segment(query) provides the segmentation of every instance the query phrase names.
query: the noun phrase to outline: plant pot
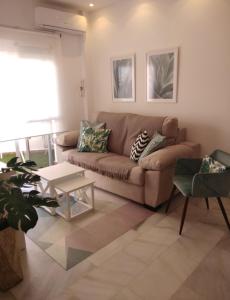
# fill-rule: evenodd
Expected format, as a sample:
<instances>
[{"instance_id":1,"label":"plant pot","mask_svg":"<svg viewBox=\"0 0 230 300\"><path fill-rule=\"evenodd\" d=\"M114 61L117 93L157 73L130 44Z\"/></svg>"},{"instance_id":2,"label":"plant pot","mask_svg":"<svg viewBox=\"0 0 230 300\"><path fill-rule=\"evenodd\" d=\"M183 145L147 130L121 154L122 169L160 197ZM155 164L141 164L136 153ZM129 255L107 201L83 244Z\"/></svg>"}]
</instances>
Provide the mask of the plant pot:
<instances>
[{"instance_id":1,"label":"plant pot","mask_svg":"<svg viewBox=\"0 0 230 300\"><path fill-rule=\"evenodd\" d=\"M17 246L17 231L11 228L6 228L0 232L0 290L5 291L13 287L17 284L23 279L23 275L21 266L20 257L20 252Z\"/></svg>"}]
</instances>

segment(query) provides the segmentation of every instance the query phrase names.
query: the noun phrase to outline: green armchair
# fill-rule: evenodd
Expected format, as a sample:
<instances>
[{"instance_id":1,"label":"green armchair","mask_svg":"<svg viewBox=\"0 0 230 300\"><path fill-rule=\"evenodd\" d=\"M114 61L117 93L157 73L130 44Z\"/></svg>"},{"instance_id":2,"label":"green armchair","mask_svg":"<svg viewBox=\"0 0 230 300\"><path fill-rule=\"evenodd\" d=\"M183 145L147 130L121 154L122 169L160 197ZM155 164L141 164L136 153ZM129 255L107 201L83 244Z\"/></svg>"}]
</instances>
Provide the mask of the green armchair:
<instances>
[{"instance_id":1,"label":"green armchair","mask_svg":"<svg viewBox=\"0 0 230 300\"><path fill-rule=\"evenodd\" d=\"M222 213L228 228L230 231L230 225L225 209L221 200L221 197L230 197L230 154L220 150L215 150L210 156L217 161L218 161L227 167L225 171L221 173L199 173L200 167L201 167L202 159L179 159L176 164L175 173L173 181L173 189L170 197L167 204L166 209L166 213L168 212L170 205L174 195L175 190L178 189L182 194L185 198L185 202L181 220L180 228L179 233L181 236L186 215L189 199L193 197L197 197L204 198L206 202L207 208L209 210L209 197L215 197L217 200Z\"/></svg>"}]
</instances>

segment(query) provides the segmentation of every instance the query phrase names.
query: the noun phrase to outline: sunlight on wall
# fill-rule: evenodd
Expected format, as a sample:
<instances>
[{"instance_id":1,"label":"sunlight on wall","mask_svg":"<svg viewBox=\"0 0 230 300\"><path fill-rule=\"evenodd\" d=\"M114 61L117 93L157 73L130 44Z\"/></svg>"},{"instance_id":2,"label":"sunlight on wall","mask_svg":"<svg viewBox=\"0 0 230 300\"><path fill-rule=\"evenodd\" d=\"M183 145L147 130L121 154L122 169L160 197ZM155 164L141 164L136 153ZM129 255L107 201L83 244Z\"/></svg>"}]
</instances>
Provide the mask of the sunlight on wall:
<instances>
[{"instance_id":1,"label":"sunlight on wall","mask_svg":"<svg viewBox=\"0 0 230 300\"><path fill-rule=\"evenodd\" d=\"M73 18L73 20L77 27L78 26L80 28L84 31L85 30L86 32L87 28L87 20L85 16L83 15L78 15L80 14L76 15Z\"/></svg>"},{"instance_id":2,"label":"sunlight on wall","mask_svg":"<svg viewBox=\"0 0 230 300\"><path fill-rule=\"evenodd\" d=\"M136 6L133 16L133 18L137 19L141 19L146 18L152 16L153 16L155 9L154 5L152 4L154 3L148 3L144 2L146 3L142 3L137 6Z\"/></svg>"},{"instance_id":3,"label":"sunlight on wall","mask_svg":"<svg viewBox=\"0 0 230 300\"><path fill-rule=\"evenodd\" d=\"M183 0L185 1L180 0L177 4L178 6L178 10L179 8L183 9L188 17L190 14L191 18L192 18L197 15L200 16L198 15L202 16L205 15L206 10L210 11L211 6L213 6L213 1L207 0Z\"/></svg>"},{"instance_id":4,"label":"sunlight on wall","mask_svg":"<svg viewBox=\"0 0 230 300\"><path fill-rule=\"evenodd\" d=\"M108 18L102 16L102 17L97 18L97 19L94 24L94 30L104 31L109 29L109 28L111 24L111 23Z\"/></svg>"},{"instance_id":5,"label":"sunlight on wall","mask_svg":"<svg viewBox=\"0 0 230 300\"><path fill-rule=\"evenodd\" d=\"M209 5L210 1L211 0L187 0L186 3L187 4L191 6L192 7L202 9L200 8L205 8L208 3Z\"/></svg>"}]
</instances>

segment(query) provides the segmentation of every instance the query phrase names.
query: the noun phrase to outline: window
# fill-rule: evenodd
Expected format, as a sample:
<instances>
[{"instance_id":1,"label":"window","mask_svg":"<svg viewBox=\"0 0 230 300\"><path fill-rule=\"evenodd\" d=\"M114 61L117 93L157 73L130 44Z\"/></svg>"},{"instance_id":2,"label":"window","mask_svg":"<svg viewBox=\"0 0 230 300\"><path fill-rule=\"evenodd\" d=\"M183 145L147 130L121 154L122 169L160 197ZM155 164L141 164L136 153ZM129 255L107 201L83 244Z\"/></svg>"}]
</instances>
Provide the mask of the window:
<instances>
[{"instance_id":1,"label":"window","mask_svg":"<svg viewBox=\"0 0 230 300\"><path fill-rule=\"evenodd\" d=\"M0 128L4 129L0 136L8 136L15 135L15 128L18 134L24 135L28 132L32 134L44 130L52 130L53 120L57 119L59 115L58 84L57 81L57 70L55 60L50 54L49 49L21 45L8 41L8 48L7 41L0 40L0 104L1 109L0 118ZM6 45L2 48L1 45Z\"/></svg>"},{"instance_id":2,"label":"window","mask_svg":"<svg viewBox=\"0 0 230 300\"><path fill-rule=\"evenodd\" d=\"M55 124L60 120L57 56L58 40L56 36L55 37L29 32L24 32L13 30L6 30L0 29L0 141L44 134L48 132L55 132ZM13 152L13 143L0 143L0 155ZM46 148L45 142L39 137L33 144L37 152L41 148ZM25 143L20 143L23 152L25 149Z\"/></svg>"}]
</instances>

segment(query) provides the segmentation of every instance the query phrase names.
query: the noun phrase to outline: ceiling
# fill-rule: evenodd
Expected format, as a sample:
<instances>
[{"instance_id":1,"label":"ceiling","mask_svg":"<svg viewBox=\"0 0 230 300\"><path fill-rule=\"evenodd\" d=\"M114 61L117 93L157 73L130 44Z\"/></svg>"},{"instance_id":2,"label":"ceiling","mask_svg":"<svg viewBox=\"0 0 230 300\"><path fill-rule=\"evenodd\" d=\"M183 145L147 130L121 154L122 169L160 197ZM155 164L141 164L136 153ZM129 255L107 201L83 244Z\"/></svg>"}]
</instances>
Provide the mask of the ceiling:
<instances>
[{"instance_id":1,"label":"ceiling","mask_svg":"<svg viewBox=\"0 0 230 300\"><path fill-rule=\"evenodd\" d=\"M117 1L118 0L47 0L46 3L53 4L57 4L62 6L66 6L79 8L85 11L89 11L88 12L96 10L100 8L102 8L111 4ZM94 7L89 7L90 2L94 4Z\"/></svg>"}]
</instances>

